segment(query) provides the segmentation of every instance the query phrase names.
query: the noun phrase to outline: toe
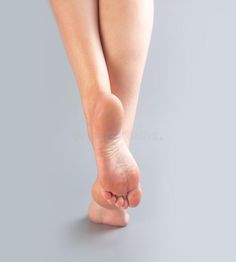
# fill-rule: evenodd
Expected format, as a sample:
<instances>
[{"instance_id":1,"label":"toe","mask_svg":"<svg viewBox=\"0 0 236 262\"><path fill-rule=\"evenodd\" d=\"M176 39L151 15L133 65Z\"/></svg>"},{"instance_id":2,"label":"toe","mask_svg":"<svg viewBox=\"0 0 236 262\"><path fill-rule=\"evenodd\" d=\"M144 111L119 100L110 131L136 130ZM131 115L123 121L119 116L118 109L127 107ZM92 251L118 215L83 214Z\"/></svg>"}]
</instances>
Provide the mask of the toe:
<instances>
[{"instance_id":1,"label":"toe","mask_svg":"<svg viewBox=\"0 0 236 262\"><path fill-rule=\"evenodd\" d=\"M107 200L110 205L114 205L116 203L117 199L117 197L113 195L111 198L112 199Z\"/></svg>"},{"instance_id":2,"label":"toe","mask_svg":"<svg viewBox=\"0 0 236 262\"><path fill-rule=\"evenodd\" d=\"M122 208L124 201L124 199L121 195L120 197L118 197L115 205L117 206L115 207Z\"/></svg>"},{"instance_id":3,"label":"toe","mask_svg":"<svg viewBox=\"0 0 236 262\"><path fill-rule=\"evenodd\" d=\"M126 200L125 198L122 208L127 209L129 205L127 198Z\"/></svg>"},{"instance_id":4,"label":"toe","mask_svg":"<svg viewBox=\"0 0 236 262\"><path fill-rule=\"evenodd\" d=\"M103 191L102 194L103 196L106 200L110 200L112 197L112 193L107 191Z\"/></svg>"},{"instance_id":5,"label":"toe","mask_svg":"<svg viewBox=\"0 0 236 262\"><path fill-rule=\"evenodd\" d=\"M142 194L141 187L139 186L138 188L134 190L129 192L128 197L129 207L135 207L140 203Z\"/></svg>"}]
</instances>

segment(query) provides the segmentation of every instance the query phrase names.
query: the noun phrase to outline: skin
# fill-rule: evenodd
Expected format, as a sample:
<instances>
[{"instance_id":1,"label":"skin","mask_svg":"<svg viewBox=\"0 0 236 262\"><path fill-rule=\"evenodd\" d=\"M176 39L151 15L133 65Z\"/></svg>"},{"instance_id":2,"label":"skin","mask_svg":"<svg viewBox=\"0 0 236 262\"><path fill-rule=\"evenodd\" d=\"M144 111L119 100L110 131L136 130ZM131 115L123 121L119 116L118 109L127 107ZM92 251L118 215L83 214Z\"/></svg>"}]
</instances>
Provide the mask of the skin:
<instances>
[{"instance_id":1,"label":"skin","mask_svg":"<svg viewBox=\"0 0 236 262\"><path fill-rule=\"evenodd\" d=\"M141 200L140 172L138 166L129 149L129 145L137 106L140 87L148 51L151 36L153 20L153 0L64 0L51 0L51 4L64 44L70 62L79 88L83 108L86 118L89 138L94 150L98 172L97 178L92 188L93 199L89 208L89 217L93 222L109 224L115 226L126 226L129 219L126 208L137 206Z\"/></svg>"}]
</instances>

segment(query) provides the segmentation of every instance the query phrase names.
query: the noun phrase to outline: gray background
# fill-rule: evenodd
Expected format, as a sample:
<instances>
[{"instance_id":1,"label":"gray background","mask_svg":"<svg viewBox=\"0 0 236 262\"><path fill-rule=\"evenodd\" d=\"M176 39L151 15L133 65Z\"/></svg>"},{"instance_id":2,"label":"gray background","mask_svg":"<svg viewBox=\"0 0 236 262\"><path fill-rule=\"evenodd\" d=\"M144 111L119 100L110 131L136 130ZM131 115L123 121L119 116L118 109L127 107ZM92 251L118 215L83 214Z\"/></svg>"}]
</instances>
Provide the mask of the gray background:
<instances>
[{"instance_id":1,"label":"gray background","mask_svg":"<svg viewBox=\"0 0 236 262\"><path fill-rule=\"evenodd\" d=\"M144 196L141 206L131 212L131 224L126 228L118 229L90 224L86 218L87 206L90 200L90 187L96 175L96 169L91 148L88 142L78 91L47 1L1 1L0 8L0 128L0 261L9 262L21 261L28 262L126 261L171 262L236 262L236 229L235 186L236 126L235 121L236 73L235 1L201 0L159 0L156 4L156 17L151 46L143 82L132 144L132 150L141 167Z\"/></svg>"}]
</instances>

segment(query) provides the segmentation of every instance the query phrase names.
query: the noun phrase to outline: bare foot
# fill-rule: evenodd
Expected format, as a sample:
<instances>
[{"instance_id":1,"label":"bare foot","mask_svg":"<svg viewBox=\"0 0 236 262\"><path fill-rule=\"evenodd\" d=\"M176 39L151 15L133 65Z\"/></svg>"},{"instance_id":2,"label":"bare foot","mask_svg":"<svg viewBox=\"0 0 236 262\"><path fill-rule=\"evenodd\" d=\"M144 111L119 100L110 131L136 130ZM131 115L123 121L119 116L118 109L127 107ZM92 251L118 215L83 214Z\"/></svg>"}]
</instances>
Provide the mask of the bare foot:
<instances>
[{"instance_id":1,"label":"bare foot","mask_svg":"<svg viewBox=\"0 0 236 262\"><path fill-rule=\"evenodd\" d=\"M127 225L129 221L129 217L128 212L122 209L112 209L114 210L104 208L99 205L93 200L90 205L89 207L88 214L90 220L95 223L113 225L111 226L123 227Z\"/></svg>"},{"instance_id":2,"label":"bare foot","mask_svg":"<svg viewBox=\"0 0 236 262\"><path fill-rule=\"evenodd\" d=\"M98 177L92 192L100 190L102 197L106 200L110 207L126 208L128 207L136 207L141 200L142 191L141 190L139 169L134 158L130 152L122 134L123 112L123 107L119 99L115 96L111 94L107 94L100 97L98 102L94 111L92 134L93 145L95 152L98 169ZM103 206L107 208L99 202L96 194L93 194L94 200Z\"/></svg>"},{"instance_id":3,"label":"bare foot","mask_svg":"<svg viewBox=\"0 0 236 262\"><path fill-rule=\"evenodd\" d=\"M110 194L111 193L104 192L103 188L101 185L99 177L98 176L92 187L92 194L93 198L96 202L98 204L103 207L107 209L115 209L120 208L127 209L129 206L127 199L125 199L122 197L120 197L119 201L117 201L115 196L112 196L111 199L108 195L108 199L103 195Z\"/></svg>"}]
</instances>

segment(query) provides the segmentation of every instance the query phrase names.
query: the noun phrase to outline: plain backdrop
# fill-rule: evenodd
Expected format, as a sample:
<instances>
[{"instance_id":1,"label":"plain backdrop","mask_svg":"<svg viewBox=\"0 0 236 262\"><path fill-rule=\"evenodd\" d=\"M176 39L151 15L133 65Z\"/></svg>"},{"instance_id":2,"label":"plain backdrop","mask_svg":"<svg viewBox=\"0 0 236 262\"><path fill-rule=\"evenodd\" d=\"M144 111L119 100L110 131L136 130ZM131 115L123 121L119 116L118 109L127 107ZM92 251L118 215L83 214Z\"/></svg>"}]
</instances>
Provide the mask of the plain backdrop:
<instances>
[{"instance_id":1,"label":"plain backdrop","mask_svg":"<svg viewBox=\"0 0 236 262\"><path fill-rule=\"evenodd\" d=\"M236 182L236 126L235 122L236 104L236 37L235 33L236 19L235 13L236 5L234 0L160 0L155 2L155 21L149 55L143 80L131 148L141 168L144 194L142 203L137 209L131 210L131 223L127 228L117 229L91 224L86 217L87 207L90 200L90 187L96 176L96 168L91 147L88 142L80 98L48 1L23 0L19 1L1 1L0 6L0 260L6 262L22 261L27 262L104 262L108 261L139 262L236 262L236 256L236 194L235 190Z\"/></svg>"}]
</instances>

